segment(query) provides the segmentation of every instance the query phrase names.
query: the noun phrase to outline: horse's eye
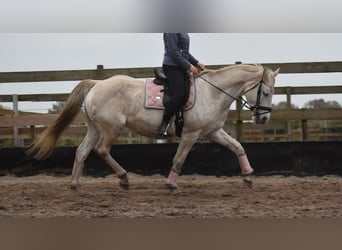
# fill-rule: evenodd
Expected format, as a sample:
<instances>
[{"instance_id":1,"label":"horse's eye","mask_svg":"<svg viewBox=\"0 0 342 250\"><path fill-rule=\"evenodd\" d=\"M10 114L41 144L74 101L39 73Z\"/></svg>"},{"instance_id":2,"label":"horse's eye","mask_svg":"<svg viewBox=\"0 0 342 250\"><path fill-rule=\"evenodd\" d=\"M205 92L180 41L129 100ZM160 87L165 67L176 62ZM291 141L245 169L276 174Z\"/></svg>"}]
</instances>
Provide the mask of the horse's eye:
<instances>
[{"instance_id":1,"label":"horse's eye","mask_svg":"<svg viewBox=\"0 0 342 250\"><path fill-rule=\"evenodd\" d=\"M265 92L263 92L263 95L266 97L268 97L269 93Z\"/></svg>"}]
</instances>

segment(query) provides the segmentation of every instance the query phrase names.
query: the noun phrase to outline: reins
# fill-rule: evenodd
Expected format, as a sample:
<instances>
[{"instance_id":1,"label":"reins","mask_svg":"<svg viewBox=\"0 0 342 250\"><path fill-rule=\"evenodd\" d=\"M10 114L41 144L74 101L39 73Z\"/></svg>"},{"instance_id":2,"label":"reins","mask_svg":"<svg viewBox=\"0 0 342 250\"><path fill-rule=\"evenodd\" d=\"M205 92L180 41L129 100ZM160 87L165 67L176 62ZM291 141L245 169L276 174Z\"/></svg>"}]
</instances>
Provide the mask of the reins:
<instances>
[{"instance_id":1,"label":"reins","mask_svg":"<svg viewBox=\"0 0 342 250\"><path fill-rule=\"evenodd\" d=\"M203 80L211 86L215 88L226 95L240 103L242 103L240 104L248 109L250 109L250 107L247 101L245 100L241 97L242 98L237 98L233 96L217 86L201 76L197 76ZM251 90L257 86L257 85L251 89L249 90Z\"/></svg>"},{"instance_id":2,"label":"reins","mask_svg":"<svg viewBox=\"0 0 342 250\"><path fill-rule=\"evenodd\" d=\"M228 96L234 100L238 102L244 107L253 112L254 111L256 110L256 114L259 115L267 113L271 113L272 109L271 107L262 106L260 105L261 99L262 84L265 82L263 80L265 72L265 69L264 69L262 78L261 79L258 83L249 89L243 94L245 94L251 91L257 87L258 87L257 97L256 104L252 106L248 104L248 101L241 97L235 97L225 91L200 75L199 77L211 86ZM258 111L260 110L264 110L266 112L259 113Z\"/></svg>"}]
</instances>

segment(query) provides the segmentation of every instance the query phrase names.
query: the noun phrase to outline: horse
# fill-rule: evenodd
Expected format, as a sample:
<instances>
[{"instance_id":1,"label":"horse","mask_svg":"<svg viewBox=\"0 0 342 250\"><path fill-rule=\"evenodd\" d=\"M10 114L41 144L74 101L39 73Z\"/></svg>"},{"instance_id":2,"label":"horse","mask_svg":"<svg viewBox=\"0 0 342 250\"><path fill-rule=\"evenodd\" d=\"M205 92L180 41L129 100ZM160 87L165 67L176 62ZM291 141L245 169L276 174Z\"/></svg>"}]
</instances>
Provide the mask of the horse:
<instances>
[{"instance_id":1,"label":"horse","mask_svg":"<svg viewBox=\"0 0 342 250\"><path fill-rule=\"evenodd\" d=\"M28 152L36 159L40 160L47 157L52 151L59 137L79 113L83 104L87 123L87 131L83 140L77 148L74 161L71 179L71 189L77 190L80 185L80 178L85 161L91 151L97 153L115 172L119 180L119 185L125 189L129 188L128 172L110 155L110 148L120 134L121 130L126 127L141 135L152 138L163 138L163 135L157 135L156 130L162 118L163 111L156 109L145 109L144 104L144 81L124 75L116 75L103 80L83 80L72 91L59 115L47 129L43 131L29 147ZM184 113L185 121L178 147L168 176L165 182L167 187L172 190L178 189L177 179L188 154L195 142L200 138L205 138L224 146L236 154L238 158L242 176L251 176L254 171L250 164L245 151L241 144L229 134L222 129L227 118L232 103L240 97L244 95L246 99L241 103L251 111L253 121L257 124L265 124L270 118L272 99L274 92L275 78L279 72L279 68L274 71L259 64L252 65L241 64L223 67L216 70L207 69L195 76L196 94L196 100L192 108ZM175 129L172 125L169 132L171 137L175 135Z\"/></svg>"}]
</instances>

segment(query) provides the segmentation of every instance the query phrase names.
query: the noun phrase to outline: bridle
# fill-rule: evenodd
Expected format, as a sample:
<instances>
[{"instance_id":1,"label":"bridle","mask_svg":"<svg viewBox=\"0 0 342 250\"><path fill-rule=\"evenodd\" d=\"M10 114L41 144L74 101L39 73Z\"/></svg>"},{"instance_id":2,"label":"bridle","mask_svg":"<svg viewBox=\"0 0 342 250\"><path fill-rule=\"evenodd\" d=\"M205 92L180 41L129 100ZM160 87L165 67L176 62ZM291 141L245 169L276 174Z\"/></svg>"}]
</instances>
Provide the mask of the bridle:
<instances>
[{"instance_id":1,"label":"bridle","mask_svg":"<svg viewBox=\"0 0 342 250\"><path fill-rule=\"evenodd\" d=\"M245 94L257 87L258 87L257 93L257 97L255 105L250 106L249 104L248 107L249 105L248 109L253 112L255 111L255 114L258 115L266 114L271 112L273 108L269 107L260 105L261 99L262 89L262 85L266 83L264 81L265 70L266 69L264 69L262 77L260 81L254 86L250 89L245 92L244 94ZM245 102L246 102L243 98L242 100ZM259 112L259 111L264 111L260 113Z\"/></svg>"},{"instance_id":2,"label":"bridle","mask_svg":"<svg viewBox=\"0 0 342 250\"><path fill-rule=\"evenodd\" d=\"M262 85L265 84L264 80L265 70L264 68L262 77L260 81L255 85L246 91L244 94L246 94L254 89L258 87L257 93L257 97L255 105L249 105L247 100L241 97L235 97L225 91L209 81L200 75L199 77L211 86L215 88L226 95L238 102L244 107L251 111L255 114L259 116L260 115L270 113L273 109L270 107L260 105L261 99L262 89ZM258 111L262 111L261 113Z\"/></svg>"}]
</instances>

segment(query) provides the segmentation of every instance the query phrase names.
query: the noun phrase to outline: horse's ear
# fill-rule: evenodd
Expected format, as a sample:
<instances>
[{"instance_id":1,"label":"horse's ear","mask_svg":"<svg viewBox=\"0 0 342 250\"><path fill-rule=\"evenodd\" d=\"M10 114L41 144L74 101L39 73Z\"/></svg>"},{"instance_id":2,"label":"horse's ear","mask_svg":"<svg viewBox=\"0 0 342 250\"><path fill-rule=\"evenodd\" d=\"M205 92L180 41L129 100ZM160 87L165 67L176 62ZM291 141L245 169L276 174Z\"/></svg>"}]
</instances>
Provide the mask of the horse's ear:
<instances>
[{"instance_id":1,"label":"horse's ear","mask_svg":"<svg viewBox=\"0 0 342 250\"><path fill-rule=\"evenodd\" d=\"M278 74L280 70L280 68L279 68L273 72L274 77L276 77Z\"/></svg>"}]
</instances>

